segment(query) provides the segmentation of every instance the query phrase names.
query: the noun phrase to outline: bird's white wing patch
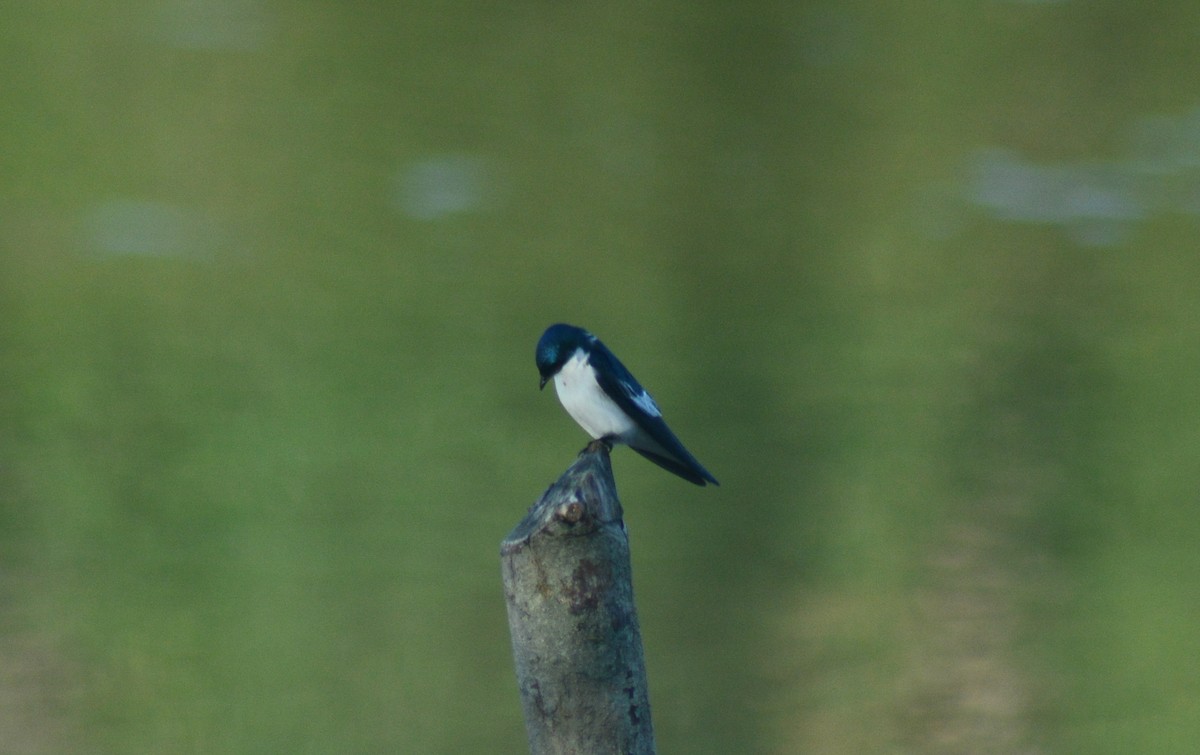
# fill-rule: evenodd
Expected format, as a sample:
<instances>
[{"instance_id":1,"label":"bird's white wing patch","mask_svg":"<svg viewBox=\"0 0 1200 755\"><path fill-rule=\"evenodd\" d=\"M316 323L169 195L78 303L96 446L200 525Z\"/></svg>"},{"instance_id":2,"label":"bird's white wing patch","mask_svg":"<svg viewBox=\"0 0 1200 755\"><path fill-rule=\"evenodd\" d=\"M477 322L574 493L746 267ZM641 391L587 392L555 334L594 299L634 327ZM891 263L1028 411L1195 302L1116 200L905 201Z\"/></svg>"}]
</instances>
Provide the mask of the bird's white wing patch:
<instances>
[{"instance_id":1,"label":"bird's white wing patch","mask_svg":"<svg viewBox=\"0 0 1200 755\"><path fill-rule=\"evenodd\" d=\"M643 389L639 390L628 384L622 382L622 386L633 402L647 414L653 417L661 417L661 412L650 394Z\"/></svg>"}]
</instances>

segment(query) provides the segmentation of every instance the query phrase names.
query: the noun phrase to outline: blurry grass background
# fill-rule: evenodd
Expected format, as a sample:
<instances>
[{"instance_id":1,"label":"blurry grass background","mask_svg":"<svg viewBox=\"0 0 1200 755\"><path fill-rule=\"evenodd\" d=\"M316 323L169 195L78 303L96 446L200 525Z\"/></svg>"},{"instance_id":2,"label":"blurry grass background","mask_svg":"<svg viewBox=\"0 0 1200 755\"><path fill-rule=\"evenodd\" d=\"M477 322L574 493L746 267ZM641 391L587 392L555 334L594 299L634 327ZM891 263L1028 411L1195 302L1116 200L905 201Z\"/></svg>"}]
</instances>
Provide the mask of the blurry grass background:
<instances>
[{"instance_id":1,"label":"blurry grass background","mask_svg":"<svg viewBox=\"0 0 1200 755\"><path fill-rule=\"evenodd\" d=\"M587 440L536 381L532 347L547 323L564 320L595 330L654 392L677 433L724 484L702 491L618 450L614 464L630 527L658 743L662 753L1191 752L1200 737L1200 516L1200 411L1195 380L1200 366L1200 7L1194 3L969 2L923 8L901 3L265 3L258 0L154 0L150 2L11 4L0 13L0 739L9 753L311 752L514 753L526 751L498 573L498 542Z\"/></svg>"}]
</instances>

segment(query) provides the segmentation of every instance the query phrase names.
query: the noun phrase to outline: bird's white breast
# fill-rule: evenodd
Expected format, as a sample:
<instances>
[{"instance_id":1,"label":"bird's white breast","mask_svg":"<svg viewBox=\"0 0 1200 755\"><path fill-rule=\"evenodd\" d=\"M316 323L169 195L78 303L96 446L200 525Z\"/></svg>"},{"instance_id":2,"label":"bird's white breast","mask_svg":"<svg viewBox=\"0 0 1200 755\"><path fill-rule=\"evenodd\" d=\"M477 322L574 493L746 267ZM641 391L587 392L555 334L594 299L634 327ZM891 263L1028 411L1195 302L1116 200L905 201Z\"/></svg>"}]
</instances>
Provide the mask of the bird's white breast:
<instances>
[{"instance_id":1,"label":"bird's white breast","mask_svg":"<svg viewBox=\"0 0 1200 755\"><path fill-rule=\"evenodd\" d=\"M637 427L633 422L602 389L597 382L594 369L587 363L587 354L580 348L563 366L553 379L560 402L573 419L593 438L612 437L627 443L637 434Z\"/></svg>"}]
</instances>

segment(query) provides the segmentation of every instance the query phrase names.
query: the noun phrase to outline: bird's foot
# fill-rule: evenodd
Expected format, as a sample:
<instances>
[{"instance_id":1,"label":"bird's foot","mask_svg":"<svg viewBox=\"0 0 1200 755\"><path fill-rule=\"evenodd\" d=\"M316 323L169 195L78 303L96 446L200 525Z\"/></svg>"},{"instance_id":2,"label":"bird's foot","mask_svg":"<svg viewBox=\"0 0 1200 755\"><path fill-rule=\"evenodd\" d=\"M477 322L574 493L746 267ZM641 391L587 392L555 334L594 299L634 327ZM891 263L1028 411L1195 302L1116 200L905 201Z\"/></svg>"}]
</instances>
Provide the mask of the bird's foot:
<instances>
[{"instance_id":1,"label":"bird's foot","mask_svg":"<svg viewBox=\"0 0 1200 755\"><path fill-rule=\"evenodd\" d=\"M598 452L602 447L605 452L612 452L613 445L611 441L605 438L600 438L592 441L580 452L581 454Z\"/></svg>"}]
</instances>

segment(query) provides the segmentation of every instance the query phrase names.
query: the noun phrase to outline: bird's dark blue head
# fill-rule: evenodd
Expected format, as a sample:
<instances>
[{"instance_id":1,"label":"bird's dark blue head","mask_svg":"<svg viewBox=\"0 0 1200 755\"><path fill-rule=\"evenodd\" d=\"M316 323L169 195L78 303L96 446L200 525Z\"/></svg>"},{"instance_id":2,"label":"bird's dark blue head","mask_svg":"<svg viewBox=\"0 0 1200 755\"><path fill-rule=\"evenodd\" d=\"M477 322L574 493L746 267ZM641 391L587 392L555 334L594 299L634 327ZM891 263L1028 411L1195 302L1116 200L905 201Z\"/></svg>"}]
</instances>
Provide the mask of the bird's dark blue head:
<instances>
[{"instance_id":1,"label":"bird's dark blue head","mask_svg":"<svg viewBox=\"0 0 1200 755\"><path fill-rule=\"evenodd\" d=\"M591 334L581 328L565 324L560 323L549 326L537 343L535 358L540 376L539 388L543 388L572 356L579 347L585 345L595 338Z\"/></svg>"}]
</instances>

